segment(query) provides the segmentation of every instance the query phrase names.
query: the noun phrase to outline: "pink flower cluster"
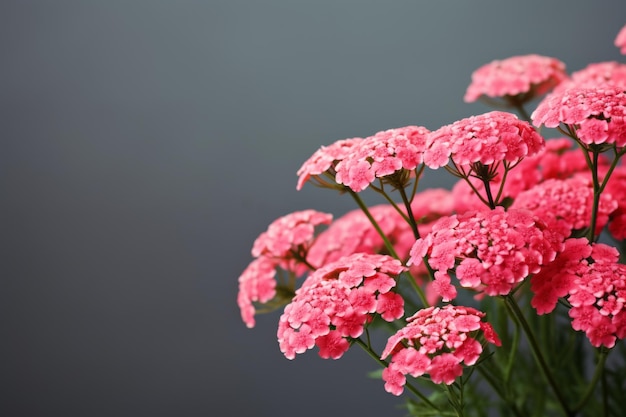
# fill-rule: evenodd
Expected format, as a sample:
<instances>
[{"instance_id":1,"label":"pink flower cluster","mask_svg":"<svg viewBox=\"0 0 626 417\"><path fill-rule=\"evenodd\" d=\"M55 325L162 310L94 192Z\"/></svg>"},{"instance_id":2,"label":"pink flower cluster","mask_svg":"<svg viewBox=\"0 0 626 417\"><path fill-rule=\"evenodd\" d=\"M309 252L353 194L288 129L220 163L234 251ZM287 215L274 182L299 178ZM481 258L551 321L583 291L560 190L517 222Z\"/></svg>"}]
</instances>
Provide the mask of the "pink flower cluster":
<instances>
[{"instance_id":1,"label":"pink flower cluster","mask_svg":"<svg viewBox=\"0 0 626 417\"><path fill-rule=\"evenodd\" d=\"M426 128L418 126L409 126L379 132L365 139L352 149L351 153L342 159L336 166L336 182L344 185L356 192L364 190L377 178L383 178L391 175L399 171L408 171L413 170L421 163L425 144L426 136L429 132Z\"/></svg>"},{"instance_id":2,"label":"pink flower cluster","mask_svg":"<svg viewBox=\"0 0 626 417\"><path fill-rule=\"evenodd\" d=\"M237 298L237 302L240 309L242 319L248 328L255 327L255 309L253 302L266 303L276 296L276 282L275 278L276 272L276 261L266 257L262 257L252 261L239 277L239 289Z\"/></svg>"},{"instance_id":3,"label":"pink flower cluster","mask_svg":"<svg viewBox=\"0 0 626 417\"><path fill-rule=\"evenodd\" d=\"M613 144L619 147L626 145L626 94L622 89L609 86L593 89L576 87L560 92L555 92L547 96L538 106L531 116L535 126L557 127L562 123L569 126L570 130L575 131L578 139L585 145L606 143Z\"/></svg>"},{"instance_id":4,"label":"pink flower cluster","mask_svg":"<svg viewBox=\"0 0 626 417\"><path fill-rule=\"evenodd\" d=\"M578 71L572 73L569 79L558 85L553 92L562 92L573 87L582 88L596 88L606 86L612 86L622 89L626 87L626 64L620 63L613 61L588 64L588 66Z\"/></svg>"},{"instance_id":5,"label":"pink flower cluster","mask_svg":"<svg viewBox=\"0 0 626 417\"><path fill-rule=\"evenodd\" d=\"M318 267L338 260L343 257L355 253L368 253L372 254L384 252L386 248L381 237L362 210L356 209L335 220L327 229L321 232L309 250L307 259L309 263ZM371 214L385 235L393 245L399 256L404 259L415 240L409 225L391 205L378 205L368 208Z\"/></svg>"},{"instance_id":6,"label":"pink flower cluster","mask_svg":"<svg viewBox=\"0 0 626 417\"><path fill-rule=\"evenodd\" d=\"M276 220L269 225L268 229L259 236L253 244L252 253L254 257L264 256L277 259L284 261L289 261L293 259L295 254L305 253L308 249L315 235L315 227L321 225L330 224L332 220L332 215L313 210L305 210L291 213Z\"/></svg>"},{"instance_id":7,"label":"pink flower cluster","mask_svg":"<svg viewBox=\"0 0 626 417\"><path fill-rule=\"evenodd\" d=\"M511 164L516 164L524 157L533 155L540 151L544 145L544 140L527 122L519 120L515 115L505 112L494 111L460 120L448 125L444 126L428 135L424 155L424 163L429 167L434 169L445 166L451 161L458 167L467 170L471 170L471 165L475 163L490 165L505 161Z\"/></svg>"},{"instance_id":8,"label":"pink flower cluster","mask_svg":"<svg viewBox=\"0 0 626 417\"><path fill-rule=\"evenodd\" d=\"M271 223L267 230L256 239L253 245L252 254L255 258L239 277L239 288L237 300L241 313L242 319L249 328L254 327L255 323L254 317L255 311L254 303L266 303L276 297L276 269L280 267L297 276L301 275L309 268L303 262L310 247L314 240L316 226L330 223L333 215L312 210L305 210L292 213L284 216Z\"/></svg>"},{"instance_id":9,"label":"pink flower cluster","mask_svg":"<svg viewBox=\"0 0 626 417\"><path fill-rule=\"evenodd\" d=\"M464 372L461 363L469 366L474 365L484 350L479 339L481 333L486 341L497 346L501 345L499 338L489 323L482 321L485 314L473 308L450 305L440 307L430 307L419 311L407 320L409 324L390 337L380 359L391 357L391 361L382 374L386 391L396 395L402 394L406 380L406 375L418 377L428 373L435 384L445 383L449 385Z\"/></svg>"},{"instance_id":10,"label":"pink flower cluster","mask_svg":"<svg viewBox=\"0 0 626 417\"><path fill-rule=\"evenodd\" d=\"M567 78L564 63L554 58L531 54L532 55L516 56L501 60L495 60L477 69L472 75L472 81L467 90L464 98L466 102L472 102L484 95L492 98L509 96L514 97L522 94L527 95L523 101L529 100L536 96L542 95Z\"/></svg>"},{"instance_id":11,"label":"pink flower cluster","mask_svg":"<svg viewBox=\"0 0 626 417\"><path fill-rule=\"evenodd\" d=\"M511 206L511 209L527 209L540 218L551 228L557 229L565 236L569 236L573 230L581 230L590 226L593 203L593 186L590 179L580 175L565 179L549 179L519 194ZM604 193L600 196L595 233L600 232L608 222L609 216L617 207L617 203L608 193Z\"/></svg>"},{"instance_id":12,"label":"pink flower cluster","mask_svg":"<svg viewBox=\"0 0 626 417\"><path fill-rule=\"evenodd\" d=\"M610 215L610 221L608 225L608 230L613 237L618 240L626 240L626 165L621 165L616 167L609 180L605 189L605 193L610 195L613 197L613 201L617 203L617 207Z\"/></svg>"},{"instance_id":13,"label":"pink flower cluster","mask_svg":"<svg viewBox=\"0 0 626 417\"><path fill-rule=\"evenodd\" d=\"M311 179L315 179L318 185L327 185L327 183L319 176L326 173L334 179L335 173L335 167L337 163L349 155L353 150L352 148L363 140L362 138L352 138L340 140L328 146L323 146L319 149L306 161L303 164L297 172L299 178L297 184L297 189L300 190L306 182Z\"/></svg>"},{"instance_id":14,"label":"pink flower cluster","mask_svg":"<svg viewBox=\"0 0 626 417\"><path fill-rule=\"evenodd\" d=\"M615 46L619 48L621 53L626 55L626 26L625 26L620 29L614 41Z\"/></svg>"},{"instance_id":15,"label":"pink flower cluster","mask_svg":"<svg viewBox=\"0 0 626 417\"><path fill-rule=\"evenodd\" d=\"M566 297L571 306L569 312L574 330L583 331L594 347L604 346L611 349L617 340L626 337L626 265L618 263L619 253L615 248L602 244L590 244L585 238L568 239L563 250L553 262L531 278L531 289L534 294L531 304L539 314L546 314L554 310L559 298Z\"/></svg>"},{"instance_id":16,"label":"pink flower cluster","mask_svg":"<svg viewBox=\"0 0 626 417\"><path fill-rule=\"evenodd\" d=\"M564 237L556 231L548 229L542 221L525 211L513 210L505 211L501 206L493 210L476 212L472 211L439 219L433 226L431 233L416 241L410 252L409 264L418 263L426 256L431 267L435 272L434 288L445 302L457 297L457 289L451 282L450 270L455 270L456 277L462 287L482 291L491 296L509 294L515 286L531 274L539 271L541 266L551 262L561 248Z\"/></svg>"},{"instance_id":17,"label":"pink flower cluster","mask_svg":"<svg viewBox=\"0 0 626 417\"><path fill-rule=\"evenodd\" d=\"M399 261L385 255L365 254L356 253L319 268L307 278L281 316L277 334L280 349L288 359L293 359L297 355L318 345L320 357L338 359L350 348L348 338L357 338L362 334L365 325L372 319L374 314L378 314L385 320L390 322L404 316L404 299L394 291L397 276L407 269Z\"/></svg>"}]
</instances>

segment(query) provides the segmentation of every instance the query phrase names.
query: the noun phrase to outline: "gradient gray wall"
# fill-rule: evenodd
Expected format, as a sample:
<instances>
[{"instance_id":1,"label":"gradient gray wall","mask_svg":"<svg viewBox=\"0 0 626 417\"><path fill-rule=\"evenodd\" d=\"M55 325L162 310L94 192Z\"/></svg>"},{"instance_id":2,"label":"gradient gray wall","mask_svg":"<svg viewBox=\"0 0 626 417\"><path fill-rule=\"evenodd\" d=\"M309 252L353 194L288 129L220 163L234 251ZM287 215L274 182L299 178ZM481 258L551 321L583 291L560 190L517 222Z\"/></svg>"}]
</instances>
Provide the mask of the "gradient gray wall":
<instances>
[{"instance_id":1,"label":"gradient gray wall","mask_svg":"<svg viewBox=\"0 0 626 417\"><path fill-rule=\"evenodd\" d=\"M245 329L236 306L237 278L250 260L252 240L276 218L291 211L313 208L339 215L355 207L348 198L309 186L297 193L295 171L321 144L413 123L433 128L488 109L461 101L472 71L490 60L534 52L559 58L573 71L593 61L625 60L611 43L626 19L626 2L619 0L590 2L550 1L265 1L7 1L0 2L0 184L1 194L0 363L0 416L402 416L398 399L384 392L381 382L364 378L377 365L361 351L351 351L339 361L323 361L313 352L288 362L278 350L275 333L279 313L259 317L256 329ZM429 174L427 186L450 186L451 178Z\"/></svg>"}]
</instances>

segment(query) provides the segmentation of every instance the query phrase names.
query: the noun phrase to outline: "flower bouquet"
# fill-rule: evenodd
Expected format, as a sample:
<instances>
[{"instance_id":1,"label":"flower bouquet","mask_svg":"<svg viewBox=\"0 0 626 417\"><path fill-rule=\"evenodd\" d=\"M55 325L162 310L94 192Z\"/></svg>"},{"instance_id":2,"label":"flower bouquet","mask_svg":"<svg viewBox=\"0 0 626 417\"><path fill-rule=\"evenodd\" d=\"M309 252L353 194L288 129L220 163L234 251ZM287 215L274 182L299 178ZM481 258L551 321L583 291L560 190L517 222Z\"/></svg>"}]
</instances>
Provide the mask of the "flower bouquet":
<instances>
[{"instance_id":1,"label":"flower bouquet","mask_svg":"<svg viewBox=\"0 0 626 417\"><path fill-rule=\"evenodd\" d=\"M359 207L339 218L314 210L295 211L276 220L253 242L252 261L239 278L238 302L245 325L255 326L255 314L282 309L277 332L278 346L288 360L316 346L320 357L338 359L354 345L366 351L379 366L372 374L391 395L406 395L407 414L418 416L482 416L491 414L519 416L622 416L626 410L626 347L622 341L626 335L626 167L620 160L626 152L626 63L597 62L569 75L559 59L537 55L525 55L494 61L476 70L464 98L468 102L484 100L495 110L463 119L432 131L422 126L408 126L381 131L365 138L344 139L318 149L298 170L297 190L309 183L350 196ZM451 189L419 189L424 170L445 170L459 180ZM381 204L367 207L359 193L368 189L382 196ZM626 55L626 26L614 41Z\"/></svg>"}]
</instances>

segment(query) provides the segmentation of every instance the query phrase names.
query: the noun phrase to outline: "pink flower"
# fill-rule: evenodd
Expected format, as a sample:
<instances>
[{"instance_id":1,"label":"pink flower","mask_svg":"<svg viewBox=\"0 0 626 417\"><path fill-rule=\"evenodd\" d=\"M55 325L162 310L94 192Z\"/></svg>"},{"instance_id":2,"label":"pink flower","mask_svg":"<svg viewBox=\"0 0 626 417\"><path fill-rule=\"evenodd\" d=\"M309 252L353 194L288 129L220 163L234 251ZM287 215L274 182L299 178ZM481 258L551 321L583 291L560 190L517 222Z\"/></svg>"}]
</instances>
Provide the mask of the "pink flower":
<instances>
[{"instance_id":1,"label":"pink flower","mask_svg":"<svg viewBox=\"0 0 626 417\"><path fill-rule=\"evenodd\" d=\"M288 359L293 359L296 354L302 353L316 345L319 349L320 357L338 359L349 348L349 338L355 338L361 335L366 324L377 314L387 321L396 320L403 315L404 299L393 291L397 276L407 269L398 261L388 256L357 253L345 257L321 267L311 274L297 291L290 304L286 306L283 314L280 318L277 335L280 349Z\"/></svg>"},{"instance_id":2,"label":"pink flower","mask_svg":"<svg viewBox=\"0 0 626 417\"><path fill-rule=\"evenodd\" d=\"M594 347L604 346L611 349L617 340L626 337L626 307L626 265L618 263L619 253L615 248L600 243L589 245L587 239L569 239L564 249L555 260L531 280L531 288L535 295L531 302L539 314L549 313L555 308L558 298L566 297L572 307L569 312L574 330L583 331Z\"/></svg>"},{"instance_id":3,"label":"pink flower","mask_svg":"<svg viewBox=\"0 0 626 417\"><path fill-rule=\"evenodd\" d=\"M291 261L296 259L296 255L304 255L312 243L315 236L315 227L320 225L329 224L332 220L332 214L319 212L314 210L305 210L291 213L281 217L270 224L267 230L258 237L253 244L252 253L253 257L265 256L270 257L284 261Z\"/></svg>"},{"instance_id":4,"label":"pink flower","mask_svg":"<svg viewBox=\"0 0 626 417\"><path fill-rule=\"evenodd\" d=\"M255 310L253 302L265 303L272 299L276 293L276 283L275 278L277 262L265 257L261 257L251 262L249 266L244 271L239 278L239 289L237 302L241 312L242 319L249 329L255 326L255 322L254 318Z\"/></svg>"},{"instance_id":5,"label":"pink flower","mask_svg":"<svg viewBox=\"0 0 626 417\"><path fill-rule=\"evenodd\" d=\"M430 132L426 128L417 126L408 126L400 128L381 131L357 144L349 155L345 156L336 166L336 175L335 180L357 192L364 190L377 178L391 177L395 174L413 170L422 162L426 134Z\"/></svg>"},{"instance_id":6,"label":"pink flower","mask_svg":"<svg viewBox=\"0 0 626 417\"><path fill-rule=\"evenodd\" d=\"M568 126L571 131L582 130L577 139L584 144L598 144L605 143L614 144L620 147L626 145L626 124L624 119L626 115L626 94L622 89L610 86L593 89L574 87L564 91L551 93L541 102L531 116L535 126L558 127L561 123Z\"/></svg>"},{"instance_id":7,"label":"pink flower","mask_svg":"<svg viewBox=\"0 0 626 417\"><path fill-rule=\"evenodd\" d=\"M481 332L487 342L500 347L501 342L490 324L482 321L486 314L469 307L448 305L441 307L432 307L421 310L407 320L408 324L390 337L380 359L391 357L391 361L383 373L385 384L385 390L395 395L400 395L406 382L406 375L418 377L428 373L435 384L444 383L450 385L463 373L462 363L467 366L475 364L484 349L477 339Z\"/></svg>"},{"instance_id":8,"label":"pink flower","mask_svg":"<svg viewBox=\"0 0 626 417\"><path fill-rule=\"evenodd\" d=\"M304 184L311 179L315 179L318 185L325 186L329 186L327 182L322 179L320 175L326 174L334 179L335 173L335 169L336 164L347 156L353 151L352 148L363 140L362 138L351 138L337 141L329 146L323 146L314 153L301 167L297 172L298 177L297 190L301 190Z\"/></svg>"},{"instance_id":9,"label":"pink flower","mask_svg":"<svg viewBox=\"0 0 626 417\"><path fill-rule=\"evenodd\" d=\"M562 92L573 87L582 88L600 88L606 86L613 86L619 88L626 88L626 64L619 63L614 61L593 63L582 69L571 74L570 79L562 82L554 89L554 92Z\"/></svg>"},{"instance_id":10,"label":"pink flower","mask_svg":"<svg viewBox=\"0 0 626 417\"><path fill-rule=\"evenodd\" d=\"M516 56L501 60L495 60L477 69L472 75L472 81L467 90L464 98L466 102L472 102L484 95L493 98L522 96L520 102L524 102L547 92L566 78L565 65L557 59L533 54L533 55Z\"/></svg>"},{"instance_id":11,"label":"pink flower","mask_svg":"<svg viewBox=\"0 0 626 417\"><path fill-rule=\"evenodd\" d=\"M614 41L615 46L619 48L622 54L626 54L626 26L625 26L620 29Z\"/></svg>"},{"instance_id":12,"label":"pink flower","mask_svg":"<svg viewBox=\"0 0 626 417\"><path fill-rule=\"evenodd\" d=\"M525 157L532 156L538 153L544 147L544 139L526 122L520 120L511 113L494 111L460 120L450 125L444 126L428 135L424 155L424 163L431 168L435 169L446 165L452 161L454 171L458 170L463 178L472 175L483 175L476 171L476 163L488 168L495 174L502 162L506 163L510 167L514 166Z\"/></svg>"},{"instance_id":13,"label":"pink flower","mask_svg":"<svg viewBox=\"0 0 626 417\"><path fill-rule=\"evenodd\" d=\"M331 223L332 215L312 210L293 212L276 220L255 241L251 252L255 258L244 271L239 278L238 303L244 323L249 327L254 327L255 303L262 304L272 303L263 307L268 311L284 305L290 298L278 297L276 291L278 284L275 279L278 267L284 270L290 275L296 277L301 275L308 270L308 266L303 262L306 258L308 250L314 241L316 226ZM293 283L292 285L279 288L288 294L294 292Z\"/></svg>"},{"instance_id":14,"label":"pink flower","mask_svg":"<svg viewBox=\"0 0 626 417\"><path fill-rule=\"evenodd\" d=\"M574 230L581 230L590 225L593 202L593 186L590 180L581 175L562 180L558 179L549 179L519 194L510 208L529 210L543 220L550 227L560 230L564 235L568 235ZM617 207L617 203L608 193L603 193L600 197L597 216L596 233L600 232L608 222L609 216Z\"/></svg>"},{"instance_id":15,"label":"pink flower","mask_svg":"<svg viewBox=\"0 0 626 417\"><path fill-rule=\"evenodd\" d=\"M534 295L530 303L540 315L552 312L555 308L559 298L567 296L573 287L573 282L582 261L591 254L591 247L586 239L581 238L579 239L569 239L565 241L563 250L558 255L553 262L546 265L536 274L531 279L531 289Z\"/></svg>"},{"instance_id":16,"label":"pink flower","mask_svg":"<svg viewBox=\"0 0 626 417\"><path fill-rule=\"evenodd\" d=\"M617 204L617 208L609 215L610 220L608 226L609 233L617 240L622 240L626 239L626 166L620 165L613 171L603 194L610 195L615 203Z\"/></svg>"},{"instance_id":17,"label":"pink flower","mask_svg":"<svg viewBox=\"0 0 626 417\"><path fill-rule=\"evenodd\" d=\"M362 210L357 209L347 213L333 222L327 229L320 233L308 252L307 259L309 263L318 267L336 261L342 257L356 253L368 253L373 254L380 253L386 249L383 240ZM378 205L369 208L370 213L393 245L400 257L404 259L415 239L409 225L391 205Z\"/></svg>"},{"instance_id":18,"label":"pink flower","mask_svg":"<svg viewBox=\"0 0 626 417\"><path fill-rule=\"evenodd\" d=\"M564 238L559 232L550 230L538 218L525 211L510 210L506 213L501 206L493 210L477 212L473 211L442 218L435 223L430 234L416 241L411 250L408 264L421 263L424 256L428 255L428 262L435 272L435 287L446 302L456 297L456 291L451 284L449 271L454 271L459 282L462 287L483 291L488 295L505 295L511 292L516 285L525 279L528 275L539 271L540 267L552 261L556 255Z\"/></svg>"}]
</instances>

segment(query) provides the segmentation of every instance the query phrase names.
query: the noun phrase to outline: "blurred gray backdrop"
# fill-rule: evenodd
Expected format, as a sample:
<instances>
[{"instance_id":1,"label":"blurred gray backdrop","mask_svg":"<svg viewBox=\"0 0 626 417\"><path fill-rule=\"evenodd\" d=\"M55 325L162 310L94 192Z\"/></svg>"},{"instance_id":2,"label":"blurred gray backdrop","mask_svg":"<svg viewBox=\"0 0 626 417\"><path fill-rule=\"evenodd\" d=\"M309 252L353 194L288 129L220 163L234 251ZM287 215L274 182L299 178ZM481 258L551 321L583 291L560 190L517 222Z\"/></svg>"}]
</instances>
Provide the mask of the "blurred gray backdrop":
<instances>
[{"instance_id":1,"label":"blurred gray backdrop","mask_svg":"<svg viewBox=\"0 0 626 417\"><path fill-rule=\"evenodd\" d=\"M384 129L418 123L431 129L489 109L461 101L473 70L489 61L532 52L560 58L572 72L596 61L625 60L611 43L626 20L626 4L623 0L587 1L326 1L157 1L5 1L0 2L0 260L0 416L403 416L399 399L385 392L381 381L365 378L377 365L359 350L350 351L340 361L322 360L312 351L289 362L281 355L276 342L277 313L258 317L257 327L249 331L241 322L236 302L237 278L250 260L251 243L274 219L292 211L312 208L340 215L355 207L350 199L307 185L297 193L295 171L317 148L343 138L369 135ZM427 173L426 186L449 186L453 179ZM368 202L381 201L366 193Z\"/></svg>"}]
</instances>

